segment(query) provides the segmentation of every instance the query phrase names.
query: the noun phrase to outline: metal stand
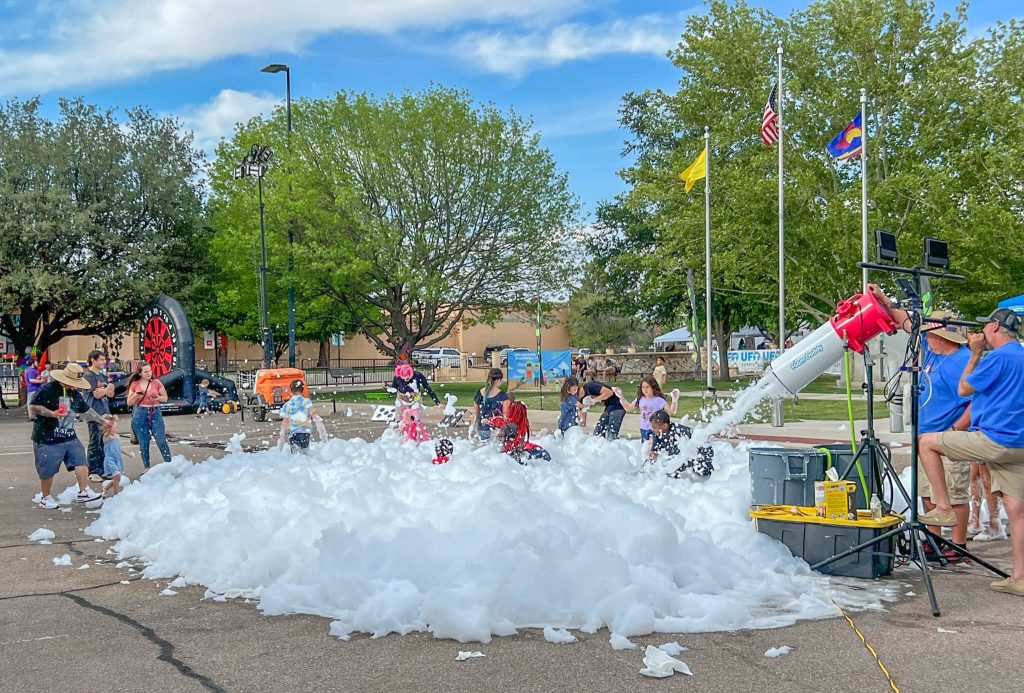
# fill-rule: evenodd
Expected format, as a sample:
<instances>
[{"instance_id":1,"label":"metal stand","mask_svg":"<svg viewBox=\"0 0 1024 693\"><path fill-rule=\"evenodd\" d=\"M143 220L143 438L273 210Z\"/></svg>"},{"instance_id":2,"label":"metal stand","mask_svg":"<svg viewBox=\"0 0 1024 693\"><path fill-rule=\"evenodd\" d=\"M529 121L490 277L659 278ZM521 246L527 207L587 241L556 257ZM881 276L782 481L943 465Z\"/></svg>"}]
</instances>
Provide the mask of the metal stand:
<instances>
[{"instance_id":1,"label":"metal stand","mask_svg":"<svg viewBox=\"0 0 1024 693\"><path fill-rule=\"evenodd\" d=\"M883 478L888 476L894 489L898 490L907 503L908 511L906 519L891 529L870 540L855 546L811 566L815 570L907 532L911 548L909 558L921 571L927 590L933 616L941 616L924 550L924 542L928 543L942 566L948 562L941 557L940 546L946 546L962 557L968 558L997 575L1006 578L1008 574L958 545L931 531L918 520L917 480L918 457L919 395L920 351L916 349L913 362L908 368L911 374L911 486L909 494L892 466L890 450L877 439L874 432L873 383L873 359L865 348L866 391L868 396L867 413L867 427L862 433L863 437L853 459L842 475L846 479L858 459L866 454L873 465L873 471L881 492ZM928 271L918 267L910 268L893 267L868 263L858 263L858 267L908 274L914 277L915 292L910 295L911 340L921 339L922 306L921 301L921 276L932 276L953 279L964 279L960 276ZM876 460L882 460L882 470L873 464Z\"/></svg>"}]
</instances>

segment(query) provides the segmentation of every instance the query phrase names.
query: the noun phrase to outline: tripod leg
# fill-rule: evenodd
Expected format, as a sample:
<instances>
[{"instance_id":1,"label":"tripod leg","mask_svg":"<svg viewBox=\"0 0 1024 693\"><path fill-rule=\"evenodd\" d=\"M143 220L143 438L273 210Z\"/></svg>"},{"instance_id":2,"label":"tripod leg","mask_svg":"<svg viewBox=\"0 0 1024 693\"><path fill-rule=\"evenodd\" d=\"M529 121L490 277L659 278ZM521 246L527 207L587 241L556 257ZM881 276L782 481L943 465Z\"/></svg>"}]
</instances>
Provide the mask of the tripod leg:
<instances>
[{"instance_id":1,"label":"tripod leg","mask_svg":"<svg viewBox=\"0 0 1024 693\"><path fill-rule=\"evenodd\" d=\"M993 573L1005 578L1009 578L1009 574L982 559L965 548L954 543L940 536L933 534L930 530L922 529L921 531L928 535L931 540L936 540L948 547L961 556L970 559Z\"/></svg>"},{"instance_id":2,"label":"tripod leg","mask_svg":"<svg viewBox=\"0 0 1024 693\"><path fill-rule=\"evenodd\" d=\"M843 551L815 564L809 567L813 570L817 570L836 561L854 554L865 548L876 544L892 536L899 534L905 530L905 525L897 525L896 527L862 543Z\"/></svg>"},{"instance_id":3,"label":"tripod leg","mask_svg":"<svg viewBox=\"0 0 1024 693\"><path fill-rule=\"evenodd\" d=\"M911 541L914 547L914 552L918 557L917 561L922 573L931 606L933 616L937 617L940 616L940 612L926 559L924 555L922 542L917 528L910 527Z\"/></svg>"},{"instance_id":4,"label":"tripod leg","mask_svg":"<svg viewBox=\"0 0 1024 693\"><path fill-rule=\"evenodd\" d=\"M941 537L937 537L930 532L926 527L920 525L919 530L925 534L925 539L921 541L922 547L926 545L930 546L933 552L941 566L944 567L949 563L941 554L940 546L935 540L945 541ZM927 557L923 552L921 558L926 561Z\"/></svg>"}]
</instances>

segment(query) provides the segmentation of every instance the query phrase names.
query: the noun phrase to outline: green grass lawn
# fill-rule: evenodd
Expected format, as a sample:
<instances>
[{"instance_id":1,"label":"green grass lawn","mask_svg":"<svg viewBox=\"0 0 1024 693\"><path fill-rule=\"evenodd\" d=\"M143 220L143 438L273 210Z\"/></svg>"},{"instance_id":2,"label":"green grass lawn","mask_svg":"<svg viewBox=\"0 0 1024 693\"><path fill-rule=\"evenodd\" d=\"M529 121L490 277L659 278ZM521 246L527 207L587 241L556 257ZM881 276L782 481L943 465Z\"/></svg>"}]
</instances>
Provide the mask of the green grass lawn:
<instances>
[{"instance_id":1,"label":"green grass lawn","mask_svg":"<svg viewBox=\"0 0 1024 693\"><path fill-rule=\"evenodd\" d=\"M846 420L848 416L846 400L817 400L801 399L797 405L787 398L784 408L786 422L795 422L805 420ZM534 387L523 386L516 391L516 396L534 410L555 411L559 409L559 392L553 385L540 392ZM445 392L458 396L457 406L471 408L474 394L483 386L483 382L452 382L432 385L443 403ZM337 403L388 404L393 402L393 396L381 388L373 391L352 391L335 393ZM710 400L705 401L698 397L682 397L679 402L678 415L688 414L693 418L699 418L700 411L708 406ZM824 392L840 394L844 391L834 388L835 376L823 376L807 387L804 392ZM676 386L682 391L692 392L701 389L698 381L670 381L666 388L669 392ZM854 417L860 421L866 417L866 403L859 399L859 386L854 393ZM890 414L884 402L876 395L875 417L880 419ZM615 385L619 386L627 396L635 393L635 385L621 379ZM727 381L721 389L737 390L748 385L748 380L741 383ZM314 396L319 400L331 400L331 392L321 392ZM765 409L762 419L766 421L771 418Z\"/></svg>"}]
</instances>

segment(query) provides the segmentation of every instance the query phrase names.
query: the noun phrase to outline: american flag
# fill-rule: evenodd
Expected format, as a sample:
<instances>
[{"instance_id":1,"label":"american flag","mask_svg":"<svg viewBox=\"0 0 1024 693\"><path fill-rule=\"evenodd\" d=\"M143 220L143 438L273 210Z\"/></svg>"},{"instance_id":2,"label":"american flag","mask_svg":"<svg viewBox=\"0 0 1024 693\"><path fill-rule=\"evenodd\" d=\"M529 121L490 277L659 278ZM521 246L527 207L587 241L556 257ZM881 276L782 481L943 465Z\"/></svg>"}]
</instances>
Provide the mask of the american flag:
<instances>
[{"instance_id":1,"label":"american flag","mask_svg":"<svg viewBox=\"0 0 1024 693\"><path fill-rule=\"evenodd\" d=\"M778 115L775 111L777 88L777 83L772 89L767 102L762 119L761 136L765 145L770 146L777 142L779 133L778 126Z\"/></svg>"}]
</instances>

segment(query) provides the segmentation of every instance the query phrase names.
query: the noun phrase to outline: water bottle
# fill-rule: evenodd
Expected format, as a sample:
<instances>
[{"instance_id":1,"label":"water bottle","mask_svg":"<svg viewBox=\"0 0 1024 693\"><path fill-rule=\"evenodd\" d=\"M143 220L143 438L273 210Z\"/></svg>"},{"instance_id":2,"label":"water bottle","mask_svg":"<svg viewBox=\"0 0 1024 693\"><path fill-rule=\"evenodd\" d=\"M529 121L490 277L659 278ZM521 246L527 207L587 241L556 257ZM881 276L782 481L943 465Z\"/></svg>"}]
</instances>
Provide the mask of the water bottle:
<instances>
[{"instance_id":1,"label":"water bottle","mask_svg":"<svg viewBox=\"0 0 1024 693\"><path fill-rule=\"evenodd\" d=\"M881 502L877 495L873 493L870 499L869 506L872 520L879 521L882 519L882 507Z\"/></svg>"}]
</instances>

